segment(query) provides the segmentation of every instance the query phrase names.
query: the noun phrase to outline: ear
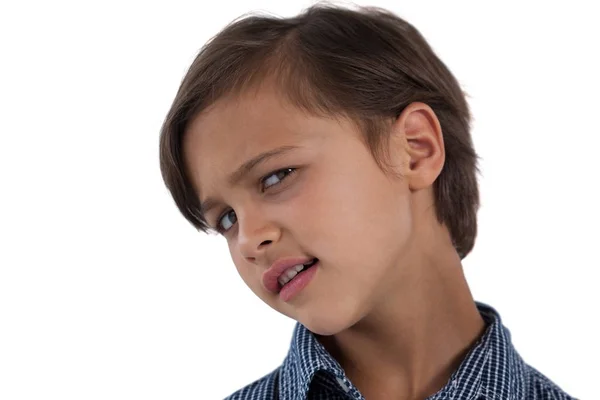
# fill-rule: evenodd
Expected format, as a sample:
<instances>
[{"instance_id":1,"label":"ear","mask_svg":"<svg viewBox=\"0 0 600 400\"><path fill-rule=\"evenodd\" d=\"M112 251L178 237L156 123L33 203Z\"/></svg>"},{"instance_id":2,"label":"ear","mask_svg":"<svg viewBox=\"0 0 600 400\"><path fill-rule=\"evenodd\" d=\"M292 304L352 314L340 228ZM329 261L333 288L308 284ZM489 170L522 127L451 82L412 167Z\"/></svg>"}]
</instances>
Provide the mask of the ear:
<instances>
[{"instance_id":1,"label":"ear","mask_svg":"<svg viewBox=\"0 0 600 400\"><path fill-rule=\"evenodd\" d=\"M408 182L409 188L414 191L420 190L431 186L441 172L445 161L445 150L441 127L438 119L433 110L427 104L416 102L407 106L394 122L392 129L392 134L396 143L400 142L404 150L405 156L403 172L404 179Z\"/></svg>"}]
</instances>

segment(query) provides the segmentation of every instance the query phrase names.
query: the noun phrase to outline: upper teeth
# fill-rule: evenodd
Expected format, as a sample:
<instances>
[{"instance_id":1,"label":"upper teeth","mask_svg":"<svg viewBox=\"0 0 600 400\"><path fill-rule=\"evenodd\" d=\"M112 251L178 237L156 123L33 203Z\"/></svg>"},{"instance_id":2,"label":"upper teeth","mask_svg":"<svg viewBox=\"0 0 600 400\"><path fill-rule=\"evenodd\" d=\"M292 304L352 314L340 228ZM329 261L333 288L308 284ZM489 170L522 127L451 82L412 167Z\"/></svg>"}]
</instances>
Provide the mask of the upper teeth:
<instances>
[{"instance_id":1,"label":"upper teeth","mask_svg":"<svg viewBox=\"0 0 600 400\"><path fill-rule=\"evenodd\" d=\"M301 264L299 264L294 266L287 269L278 279L279 284L282 286L289 282L292 278L293 278L301 271L305 268L305 265Z\"/></svg>"}]
</instances>

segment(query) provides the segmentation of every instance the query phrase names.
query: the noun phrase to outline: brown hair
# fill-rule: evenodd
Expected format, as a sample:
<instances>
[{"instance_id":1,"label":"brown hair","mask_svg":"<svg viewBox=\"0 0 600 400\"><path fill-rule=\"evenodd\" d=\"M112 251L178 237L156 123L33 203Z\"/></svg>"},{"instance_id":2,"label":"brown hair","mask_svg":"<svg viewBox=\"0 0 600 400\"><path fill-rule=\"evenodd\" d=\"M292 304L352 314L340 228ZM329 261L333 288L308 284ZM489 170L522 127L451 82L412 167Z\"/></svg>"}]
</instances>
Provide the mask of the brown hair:
<instances>
[{"instance_id":1,"label":"brown hair","mask_svg":"<svg viewBox=\"0 0 600 400\"><path fill-rule=\"evenodd\" d=\"M463 259L473 247L477 231L476 213L479 206L479 192L477 182L477 158L469 131L470 115L465 97L456 79L413 26L390 12L377 8L360 8L355 10L320 4L311 7L295 17L283 18L261 15L244 16L228 25L201 49L183 80L163 125L160 138L160 166L163 179L181 213L198 230L205 232L210 230L200 209L199 198L188 177L182 154L182 137L191 119L223 96L241 92L269 77L274 77L283 95L298 108L317 115L347 116L358 124L376 161L383 169L387 128L406 106L415 101L427 103L437 115L443 131L446 156L445 164L433 187L437 219L447 226L457 252Z\"/></svg>"}]
</instances>

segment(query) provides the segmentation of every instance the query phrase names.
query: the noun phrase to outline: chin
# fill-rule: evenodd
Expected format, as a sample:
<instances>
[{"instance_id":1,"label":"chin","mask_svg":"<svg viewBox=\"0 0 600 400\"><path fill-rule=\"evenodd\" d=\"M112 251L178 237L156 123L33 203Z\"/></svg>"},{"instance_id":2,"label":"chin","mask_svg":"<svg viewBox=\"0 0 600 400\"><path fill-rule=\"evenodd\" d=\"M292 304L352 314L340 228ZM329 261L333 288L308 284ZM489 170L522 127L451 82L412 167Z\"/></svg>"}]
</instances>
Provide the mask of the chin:
<instances>
[{"instance_id":1,"label":"chin","mask_svg":"<svg viewBox=\"0 0 600 400\"><path fill-rule=\"evenodd\" d=\"M328 336L335 335L346 330L358 322L359 318L356 314L350 310L329 310L321 308L318 310L307 310L295 316L295 319L302 324L309 330L315 334L323 336Z\"/></svg>"},{"instance_id":2,"label":"chin","mask_svg":"<svg viewBox=\"0 0 600 400\"><path fill-rule=\"evenodd\" d=\"M347 329L347 326L344 324L335 323L331 321L317 321L313 320L309 321L304 321L300 320L299 322L303 324L306 328L316 335L325 336L330 336L335 335Z\"/></svg>"}]
</instances>

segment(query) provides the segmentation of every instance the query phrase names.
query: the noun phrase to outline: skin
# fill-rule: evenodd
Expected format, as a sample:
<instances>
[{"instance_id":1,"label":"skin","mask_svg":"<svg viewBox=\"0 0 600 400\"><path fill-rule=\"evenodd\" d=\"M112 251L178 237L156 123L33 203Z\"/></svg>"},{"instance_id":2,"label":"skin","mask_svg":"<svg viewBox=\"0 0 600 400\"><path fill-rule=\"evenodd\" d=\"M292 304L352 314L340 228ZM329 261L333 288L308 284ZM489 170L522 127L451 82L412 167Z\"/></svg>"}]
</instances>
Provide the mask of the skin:
<instances>
[{"instance_id":1,"label":"skin","mask_svg":"<svg viewBox=\"0 0 600 400\"><path fill-rule=\"evenodd\" d=\"M445 158L442 133L436 114L424 103L412 103L391 125L389 148L391 166L400 176L385 173L377 165L356 127L349 119L316 117L303 112L286 103L272 84L264 83L257 90L223 98L192 120L183 139L184 157L200 201L213 196L219 204L205 215L213 228L222 213L227 213L221 221L233 261L241 277L254 293L273 309L304 324L342 365L348 377L367 399L421 399L433 394L443 387L485 328L464 276L460 258L452 245L448 229L435 219L432 185L443 167ZM292 256L317 257L320 262L313 280L300 294L286 303L262 286L262 274L277 259ZM280 146L300 147L259 164L242 180L234 185L227 184L228 177L243 161ZM271 173L289 167L298 168L289 175Z\"/></svg>"}]
</instances>

